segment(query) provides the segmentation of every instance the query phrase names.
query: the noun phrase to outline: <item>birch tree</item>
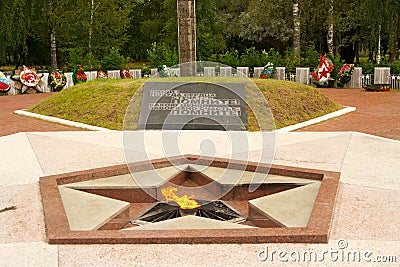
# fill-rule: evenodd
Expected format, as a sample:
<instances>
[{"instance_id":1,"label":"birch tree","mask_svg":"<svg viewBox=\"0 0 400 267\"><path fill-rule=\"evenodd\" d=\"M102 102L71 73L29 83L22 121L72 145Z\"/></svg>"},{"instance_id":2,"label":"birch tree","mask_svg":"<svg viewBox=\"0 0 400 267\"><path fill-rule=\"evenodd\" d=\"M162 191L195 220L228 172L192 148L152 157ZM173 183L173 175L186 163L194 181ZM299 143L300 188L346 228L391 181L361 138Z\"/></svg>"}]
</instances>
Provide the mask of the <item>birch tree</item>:
<instances>
[{"instance_id":1,"label":"birch tree","mask_svg":"<svg viewBox=\"0 0 400 267\"><path fill-rule=\"evenodd\" d=\"M292 0L293 6L293 26L294 24L293 31L293 46L294 52L296 56L300 57L301 47L301 41L300 37L301 35L300 20L299 1L300 0Z\"/></svg>"},{"instance_id":2,"label":"birch tree","mask_svg":"<svg viewBox=\"0 0 400 267\"><path fill-rule=\"evenodd\" d=\"M55 13L56 11L56 5L55 0L50 0L49 3L50 14L49 16L50 36L50 46L51 62L51 66L54 70L58 68L57 55L57 50L56 31L56 26L57 18Z\"/></svg>"},{"instance_id":3,"label":"birch tree","mask_svg":"<svg viewBox=\"0 0 400 267\"><path fill-rule=\"evenodd\" d=\"M328 21L329 19L328 25L327 44L328 49L328 53L332 55L334 54L334 0L329 0L329 14Z\"/></svg>"}]
</instances>

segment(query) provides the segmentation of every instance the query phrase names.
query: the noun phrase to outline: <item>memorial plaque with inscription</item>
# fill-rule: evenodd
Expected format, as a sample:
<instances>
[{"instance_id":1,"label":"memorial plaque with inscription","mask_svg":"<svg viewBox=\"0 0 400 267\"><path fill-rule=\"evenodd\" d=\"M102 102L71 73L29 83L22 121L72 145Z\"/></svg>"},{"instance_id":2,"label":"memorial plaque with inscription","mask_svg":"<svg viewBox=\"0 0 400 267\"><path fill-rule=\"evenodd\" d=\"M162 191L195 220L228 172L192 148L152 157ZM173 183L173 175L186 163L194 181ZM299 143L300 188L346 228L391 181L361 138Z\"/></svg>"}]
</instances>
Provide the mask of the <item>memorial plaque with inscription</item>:
<instances>
[{"instance_id":1,"label":"memorial plaque with inscription","mask_svg":"<svg viewBox=\"0 0 400 267\"><path fill-rule=\"evenodd\" d=\"M237 83L212 83L192 82L188 83L168 82L149 82L144 84L138 127L140 129L191 130L246 130L248 126L247 109L245 94L245 84Z\"/></svg>"}]
</instances>

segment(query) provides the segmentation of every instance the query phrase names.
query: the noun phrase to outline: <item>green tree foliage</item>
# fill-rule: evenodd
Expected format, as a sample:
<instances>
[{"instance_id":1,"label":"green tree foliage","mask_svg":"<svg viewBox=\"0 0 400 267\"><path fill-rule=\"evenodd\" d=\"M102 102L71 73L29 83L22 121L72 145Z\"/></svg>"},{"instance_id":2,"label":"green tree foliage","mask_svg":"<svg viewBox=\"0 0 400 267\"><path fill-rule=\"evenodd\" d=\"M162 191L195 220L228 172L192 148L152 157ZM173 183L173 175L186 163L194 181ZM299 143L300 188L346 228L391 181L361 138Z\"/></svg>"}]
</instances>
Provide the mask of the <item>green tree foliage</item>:
<instances>
[{"instance_id":1,"label":"green tree foliage","mask_svg":"<svg viewBox=\"0 0 400 267\"><path fill-rule=\"evenodd\" d=\"M125 52L132 58L138 60L146 60L148 56L147 49L152 49L151 47L153 43L162 43L172 50L177 50L177 25L176 2L175 0L155 0L145 1L137 1L131 10L129 16L131 22L128 31L128 41L125 45Z\"/></svg>"},{"instance_id":2,"label":"green tree foliage","mask_svg":"<svg viewBox=\"0 0 400 267\"><path fill-rule=\"evenodd\" d=\"M29 46L34 47L35 39L40 35L40 24L35 18L41 15L41 9L40 2L36 2L32 0L21 0L17 1L9 0L3 0L0 6L0 19L2 27L0 27L0 39L1 49L0 54L2 58L0 62L7 63L15 62L18 67L21 63L25 63L25 58L31 51L29 51Z\"/></svg>"},{"instance_id":3,"label":"green tree foliage","mask_svg":"<svg viewBox=\"0 0 400 267\"><path fill-rule=\"evenodd\" d=\"M127 40L127 29L129 22L128 15L131 9L131 0L85 0L81 1L65 0L60 2L60 7L63 11L60 19L61 29L58 34L60 43L66 45L66 48L82 47L87 53L92 52L95 56L100 57L112 47L122 48Z\"/></svg>"},{"instance_id":4,"label":"green tree foliage","mask_svg":"<svg viewBox=\"0 0 400 267\"><path fill-rule=\"evenodd\" d=\"M171 50L168 46L167 44L161 44L153 43L150 47L147 52L148 54L150 63L153 68L160 66L158 65L163 65L172 66L177 65L179 61L178 55L178 51L176 50Z\"/></svg>"},{"instance_id":5,"label":"green tree foliage","mask_svg":"<svg viewBox=\"0 0 400 267\"><path fill-rule=\"evenodd\" d=\"M399 58L400 24L400 0L370 0L348 1L326 0L317 1L309 0L196 0L197 42L197 58L204 61L209 60L221 61L236 66L243 64L250 66L261 66L271 59L270 49L273 48L276 57L274 65L285 65L292 68L306 64L312 68L319 55L332 49L327 40L333 28L333 54L338 55L348 63L364 64L359 56L367 54L370 62L377 63L379 24L381 28L381 53L383 57L381 64L397 67L391 63ZM71 67L78 63L84 64L86 69L100 67L101 62L113 46L121 55L130 60L151 61L152 65L164 64L171 65L177 63L177 27L176 0L17 0L3 0L0 7L0 65L11 64L18 67L23 64L42 65L56 65L57 61L61 67ZM300 26L300 53L294 51L294 22L293 5L296 1L299 5L298 19ZM333 2L333 13L329 11ZM54 55L59 59L55 62Z\"/></svg>"},{"instance_id":6,"label":"green tree foliage","mask_svg":"<svg viewBox=\"0 0 400 267\"><path fill-rule=\"evenodd\" d=\"M220 53L227 50L227 39L224 33L225 28L227 23L222 18L223 12L220 8L221 1L209 0L196 1L196 3L197 45L197 56L198 60L207 60L215 53Z\"/></svg>"},{"instance_id":7,"label":"green tree foliage","mask_svg":"<svg viewBox=\"0 0 400 267\"><path fill-rule=\"evenodd\" d=\"M247 40L259 42L268 37L276 39L277 41L286 42L290 40L293 30L293 23L291 15L292 10L291 1L284 0L268 1L250 0L246 12L241 13L239 19L239 30L240 28L239 36Z\"/></svg>"},{"instance_id":8,"label":"green tree foliage","mask_svg":"<svg viewBox=\"0 0 400 267\"><path fill-rule=\"evenodd\" d=\"M126 62L125 58L119 53L119 50L113 47L108 54L104 56L103 60L101 62L101 66L102 70L117 70L121 69Z\"/></svg>"},{"instance_id":9,"label":"green tree foliage","mask_svg":"<svg viewBox=\"0 0 400 267\"><path fill-rule=\"evenodd\" d=\"M315 45L312 43L310 43L306 52L302 55L301 62L301 66L306 67L310 67L312 68L318 66L319 62L320 53L319 52L315 50Z\"/></svg>"}]
</instances>

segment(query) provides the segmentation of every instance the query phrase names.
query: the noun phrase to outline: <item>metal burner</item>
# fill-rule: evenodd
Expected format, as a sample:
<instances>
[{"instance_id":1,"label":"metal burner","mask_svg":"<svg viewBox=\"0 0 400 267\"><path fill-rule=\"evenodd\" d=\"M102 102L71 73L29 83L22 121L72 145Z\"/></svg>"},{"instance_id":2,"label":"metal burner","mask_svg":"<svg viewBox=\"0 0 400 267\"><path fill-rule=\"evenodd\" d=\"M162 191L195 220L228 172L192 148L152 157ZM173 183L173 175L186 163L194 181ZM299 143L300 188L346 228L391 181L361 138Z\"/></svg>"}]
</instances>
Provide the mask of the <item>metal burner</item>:
<instances>
[{"instance_id":1,"label":"metal burner","mask_svg":"<svg viewBox=\"0 0 400 267\"><path fill-rule=\"evenodd\" d=\"M151 207L147 210L131 220L131 224L140 225L157 222L180 217L191 215L207 218L235 223L240 223L246 221L246 217L238 211L224 202L220 200L207 203L208 202L203 201L197 201L200 203L205 203L198 208L192 209L181 209L180 207L171 205L161 202L156 203Z\"/></svg>"}]
</instances>

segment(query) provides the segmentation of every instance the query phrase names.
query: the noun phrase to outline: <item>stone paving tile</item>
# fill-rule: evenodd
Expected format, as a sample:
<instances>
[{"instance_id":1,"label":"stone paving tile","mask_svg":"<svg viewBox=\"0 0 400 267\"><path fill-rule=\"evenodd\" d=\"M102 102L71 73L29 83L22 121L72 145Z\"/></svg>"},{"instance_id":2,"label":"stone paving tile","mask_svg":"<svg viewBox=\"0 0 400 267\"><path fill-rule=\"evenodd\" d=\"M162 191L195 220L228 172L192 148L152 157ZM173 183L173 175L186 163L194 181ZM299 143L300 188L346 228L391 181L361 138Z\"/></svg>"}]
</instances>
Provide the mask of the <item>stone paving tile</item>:
<instances>
[{"instance_id":1,"label":"stone paving tile","mask_svg":"<svg viewBox=\"0 0 400 267\"><path fill-rule=\"evenodd\" d=\"M314 204L320 188L321 182L317 181L317 182L289 190L251 200L247 202L259 211L281 224L286 227L307 227Z\"/></svg>"},{"instance_id":2,"label":"stone paving tile","mask_svg":"<svg viewBox=\"0 0 400 267\"><path fill-rule=\"evenodd\" d=\"M335 137L343 135L349 135L349 133L344 132L278 132L280 133L275 133L275 139L274 141L281 146L286 145L288 145L310 141L329 138L331 137Z\"/></svg>"},{"instance_id":3,"label":"stone paving tile","mask_svg":"<svg viewBox=\"0 0 400 267\"><path fill-rule=\"evenodd\" d=\"M9 207L16 206L15 210L4 211L0 213L0 243L29 242L43 241L45 238L45 230L42 206L39 191L39 186L36 182L35 184L15 186L10 186L0 187L0 207Z\"/></svg>"},{"instance_id":4,"label":"stone paving tile","mask_svg":"<svg viewBox=\"0 0 400 267\"><path fill-rule=\"evenodd\" d=\"M94 144L73 141L51 137L46 137L32 133L27 133L29 140L41 166L45 175L49 175L76 171L94 168L121 164L125 163L124 155L122 149Z\"/></svg>"},{"instance_id":5,"label":"stone paving tile","mask_svg":"<svg viewBox=\"0 0 400 267\"><path fill-rule=\"evenodd\" d=\"M97 230L113 218L129 208L130 203L106 197L68 188L64 186L59 186L59 189L65 212L66 213L70 229L74 231Z\"/></svg>"},{"instance_id":6,"label":"stone paving tile","mask_svg":"<svg viewBox=\"0 0 400 267\"><path fill-rule=\"evenodd\" d=\"M43 138L51 137L56 138L65 139L67 140L81 142L106 146L117 148L124 148L124 134L118 131L112 132L83 131L75 131L73 132L69 131L67 132L46 132L34 133L37 135L43 136Z\"/></svg>"},{"instance_id":7,"label":"stone paving tile","mask_svg":"<svg viewBox=\"0 0 400 267\"><path fill-rule=\"evenodd\" d=\"M332 171L339 171L342 165L344 157L345 157L352 134L347 133L341 135L320 139L308 141L285 145L278 145L275 154L274 164L278 164L302 167L311 168L315 168Z\"/></svg>"},{"instance_id":8,"label":"stone paving tile","mask_svg":"<svg viewBox=\"0 0 400 267\"><path fill-rule=\"evenodd\" d=\"M340 239L333 239L327 244L310 244L310 251L315 251L319 257L316 261L312 256L309 266L358 266L362 267L369 266L399 266L400 256L399 250L400 242L398 241L383 241L377 242L373 240L362 240ZM323 256L324 251L328 252ZM385 263L381 262L385 260Z\"/></svg>"},{"instance_id":9,"label":"stone paving tile","mask_svg":"<svg viewBox=\"0 0 400 267\"><path fill-rule=\"evenodd\" d=\"M336 118L300 129L299 131L331 132L335 131L353 131L362 132L398 140L400 140L400 90L393 90L389 92L367 92L361 89L319 89L323 94L338 103L343 105L356 107L357 111Z\"/></svg>"},{"instance_id":10,"label":"stone paving tile","mask_svg":"<svg viewBox=\"0 0 400 267\"><path fill-rule=\"evenodd\" d=\"M58 266L58 251L57 246L51 246L46 243L42 242L32 242L30 243L16 243L0 244L0 266L9 266L28 267L37 266L50 267L54 267Z\"/></svg>"},{"instance_id":11,"label":"stone paving tile","mask_svg":"<svg viewBox=\"0 0 400 267\"><path fill-rule=\"evenodd\" d=\"M0 138L0 152L3 152L0 162L0 185L7 186L27 184L37 182L39 177L43 175L42 169L32 148L28 138L24 132L11 135Z\"/></svg>"},{"instance_id":12,"label":"stone paving tile","mask_svg":"<svg viewBox=\"0 0 400 267\"><path fill-rule=\"evenodd\" d=\"M263 266L270 265L272 261L274 266L288 266L284 263L278 261L276 252L271 259L272 251L286 251L297 250L301 251L308 248L308 244L239 244L215 244L203 245L177 244L173 245L170 244L166 245L112 245L92 246L86 245L76 246L72 245L59 247L59 256L60 266L155 266L247 266ZM267 252L269 256L265 261L258 260L258 253L260 250ZM296 266L307 266L307 263L297 263Z\"/></svg>"},{"instance_id":13,"label":"stone paving tile","mask_svg":"<svg viewBox=\"0 0 400 267\"><path fill-rule=\"evenodd\" d=\"M350 144L341 169L342 175L341 182L345 183L384 189L389 189L400 190L400 181L399 177L400 169L400 142L393 140L388 141L379 139L374 137L357 134L353 134L351 139Z\"/></svg>"},{"instance_id":14,"label":"stone paving tile","mask_svg":"<svg viewBox=\"0 0 400 267\"><path fill-rule=\"evenodd\" d=\"M28 108L53 95L55 93L43 93L41 94L15 95L13 96L1 96L0 99L0 136L8 135L20 132L30 132L37 131L41 132L52 131L76 131L83 130L78 128L66 126L59 124L48 122L42 120L19 115L12 113L16 110Z\"/></svg>"},{"instance_id":15,"label":"stone paving tile","mask_svg":"<svg viewBox=\"0 0 400 267\"><path fill-rule=\"evenodd\" d=\"M184 229L188 230L195 229L225 229L248 228L255 228L254 226L250 226L236 223L233 223L207 218L191 215L185 216L157 222L124 229L126 231L149 230L179 230Z\"/></svg>"},{"instance_id":16,"label":"stone paving tile","mask_svg":"<svg viewBox=\"0 0 400 267\"><path fill-rule=\"evenodd\" d=\"M340 186L334 213L333 223L331 233L331 239L338 239L369 240L377 240L400 241L400 233L399 229L400 221L400 216L397 215L400 208L400 190L384 190L365 187L354 185L350 185L341 183Z\"/></svg>"},{"instance_id":17,"label":"stone paving tile","mask_svg":"<svg viewBox=\"0 0 400 267\"><path fill-rule=\"evenodd\" d=\"M320 89L323 94L337 102L343 105L350 106L355 106L357 110L349 114L298 130L299 131L333 132L336 131L357 131L389 138L393 139L400 140L400 90L394 90L390 92L379 93L373 92L367 92L361 89ZM54 94L52 93L46 93L44 94L39 94L8 96L0 97L0 118L2 122L0 126L0 136L8 135L19 132L45 131L75 131L80 129L52 123L28 117L13 114L13 110L27 108Z\"/></svg>"}]
</instances>

